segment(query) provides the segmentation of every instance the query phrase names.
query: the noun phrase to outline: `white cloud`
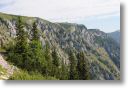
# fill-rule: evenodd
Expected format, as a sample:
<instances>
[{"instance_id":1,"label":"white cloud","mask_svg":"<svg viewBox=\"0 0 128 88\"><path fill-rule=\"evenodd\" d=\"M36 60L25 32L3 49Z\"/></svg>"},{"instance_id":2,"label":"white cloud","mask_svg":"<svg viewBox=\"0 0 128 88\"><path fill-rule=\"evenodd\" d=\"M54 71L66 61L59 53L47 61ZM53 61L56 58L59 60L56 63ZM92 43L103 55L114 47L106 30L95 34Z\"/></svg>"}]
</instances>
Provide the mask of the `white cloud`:
<instances>
[{"instance_id":1,"label":"white cloud","mask_svg":"<svg viewBox=\"0 0 128 88\"><path fill-rule=\"evenodd\" d=\"M42 18L47 19L51 21L66 21L71 22L85 18L90 16L101 15L115 13L115 12L118 13L120 12L120 4L119 0L11 0L9 1L14 1L16 2L11 5L9 5L1 9L0 10L0 11L13 14L22 15L33 16L37 16ZM1 0L0 2L4 3L8 3L9 0Z\"/></svg>"}]
</instances>

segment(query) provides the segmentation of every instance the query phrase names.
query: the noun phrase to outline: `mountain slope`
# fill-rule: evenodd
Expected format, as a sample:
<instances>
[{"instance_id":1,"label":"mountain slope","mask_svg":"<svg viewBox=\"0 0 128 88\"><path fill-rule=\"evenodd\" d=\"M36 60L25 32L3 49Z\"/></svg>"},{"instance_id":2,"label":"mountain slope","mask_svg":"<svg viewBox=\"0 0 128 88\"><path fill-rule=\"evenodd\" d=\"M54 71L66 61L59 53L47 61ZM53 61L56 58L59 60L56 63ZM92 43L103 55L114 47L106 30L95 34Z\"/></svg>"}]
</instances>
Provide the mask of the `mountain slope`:
<instances>
[{"instance_id":1,"label":"mountain slope","mask_svg":"<svg viewBox=\"0 0 128 88\"><path fill-rule=\"evenodd\" d=\"M0 53L0 79L4 79L5 80L9 79L10 76L13 75L14 69L16 72L17 68L15 66L11 65L5 60L4 59L2 55Z\"/></svg>"},{"instance_id":2,"label":"mountain slope","mask_svg":"<svg viewBox=\"0 0 128 88\"><path fill-rule=\"evenodd\" d=\"M54 23L35 17L22 17L23 21L25 25L25 29L28 33L30 37L31 35L32 24L35 20L37 22L39 31L40 31L40 39L42 43L42 47L46 45L46 41L49 43L50 47L56 47L57 51L58 54L62 61L63 60L67 66L70 62L68 58L69 58L69 53L72 49L76 54L82 51L85 53L91 67L89 71L91 74L91 79L94 80L109 80L120 79L120 48L116 41L114 40L105 33L97 29L87 29L84 25L80 24L66 23ZM18 16L13 15L9 15L1 13L0 14L0 47L4 47L8 46L8 42L13 41L15 40L13 40L16 36L16 21L18 17Z\"/></svg>"},{"instance_id":3,"label":"mountain slope","mask_svg":"<svg viewBox=\"0 0 128 88\"><path fill-rule=\"evenodd\" d=\"M120 30L113 32L107 34L110 36L115 40L118 41L116 42L120 44Z\"/></svg>"}]
</instances>

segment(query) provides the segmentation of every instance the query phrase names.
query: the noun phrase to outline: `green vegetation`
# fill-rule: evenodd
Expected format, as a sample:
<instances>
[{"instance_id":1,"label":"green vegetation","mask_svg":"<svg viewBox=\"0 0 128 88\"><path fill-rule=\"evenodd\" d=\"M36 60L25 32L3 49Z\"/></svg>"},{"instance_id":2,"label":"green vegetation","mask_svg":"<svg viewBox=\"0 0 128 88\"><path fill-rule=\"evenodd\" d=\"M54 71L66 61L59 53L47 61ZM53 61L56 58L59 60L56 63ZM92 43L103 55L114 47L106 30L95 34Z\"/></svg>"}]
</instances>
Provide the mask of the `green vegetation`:
<instances>
[{"instance_id":1,"label":"green vegetation","mask_svg":"<svg viewBox=\"0 0 128 88\"><path fill-rule=\"evenodd\" d=\"M0 64L0 76L3 72L5 75L7 73L6 69L4 69Z\"/></svg>"},{"instance_id":2,"label":"green vegetation","mask_svg":"<svg viewBox=\"0 0 128 88\"><path fill-rule=\"evenodd\" d=\"M45 73L46 68L46 64L44 55L41 43L40 41L39 32L37 28L37 25L34 21L32 31L32 37L30 45L30 51L28 52L31 52L31 56L30 61L32 63L30 63L33 70L36 71L36 70L42 73Z\"/></svg>"},{"instance_id":3,"label":"green vegetation","mask_svg":"<svg viewBox=\"0 0 128 88\"><path fill-rule=\"evenodd\" d=\"M59 58L56 50L55 47L52 53L53 61L53 66L54 64L57 68L60 64L59 61Z\"/></svg>"},{"instance_id":4,"label":"green vegetation","mask_svg":"<svg viewBox=\"0 0 128 88\"><path fill-rule=\"evenodd\" d=\"M4 79L3 76L4 78L7 74L7 70L0 65L0 80Z\"/></svg>"},{"instance_id":5,"label":"green vegetation","mask_svg":"<svg viewBox=\"0 0 128 88\"><path fill-rule=\"evenodd\" d=\"M60 70L60 74L61 74L59 79L62 80L68 80L69 73L68 70L68 66L66 65L65 64L63 60L62 61L62 65Z\"/></svg>"},{"instance_id":6,"label":"green vegetation","mask_svg":"<svg viewBox=\"0 0 128 88\"><path fill-rule=\"evenodd\" d=\"M70 70L69 79L72 80L78 79L78 78L77 67L76 69L77 65L77 61L76 63L77 59L74 52L72 51L71 50L69 59L70 61Z\"/></svg>"},{"instance_id":7,"label":"green vegetation","mask_svg":"<svg viewBox=\"0 0 128 88\"><path fill-rule=\"evenodd\" d=\"M28 73L27 71L20 70L15 72L14 73L10 78L10 80L58 80L56 78L48 76L49 77L44 77L44 76L37 72L33 72L29 73L31 72Z\"/></svg>"},{"instance_id":8,"label":"green vegetation","mask_svg":"<svg viewBox=\"0 0 128 88\"><path fill-rule=\"evenodd\" d=\"M44 52L44 56L46 61L46 72L45 73L48 77L48 75L52 75L52 67L53 69L52 65L53 66L52 62L52 58L50 46L49 45L47 41Z\"/></svg>"},{"instance_id":9,"label":"green vegetation","mask_svg":"<svg viewBox=\"0 0 128 88\"><path fill-rule=\"evenodd\" d=\"M30 43L28 41L28 37L27 33L24 29L24 25L23 25L21 17L19 17L17 23L17 31L16 44L12 47L8 49L9 54L8 55L8 60L12 62L15 65L23 69L30 71L38 71L42 73L46 72L45 71L45 62L43 54L43 52L40 40L39 39L38 28L37 30L36 25L34 22L32 31L33 35L33 36Z\"/></svg>"},{"instance_id":10,"label":"green vegetation","mask_svg":"<svg viewBox=\"0 0 128 88\"><path fill-rule=\"evenodd\" d=\"M77 53L79 54L77 55L79 59L78 60L77 69L78 67L78 75L80 80L89 80L90 78L90 73L89 72L90 68L87 57L86 57L84 52L79 52L81 53Z\"/></svg>"},{"instance_id":11,"label":"green vegetation","mask_svg":"<svg viewBox=\"0 0 128 88\"><path fill-rule=\"evenodd\" d=\"M18 71L14 72L14 74L9 79L16 80L70 80L101 80L108 79L106 80L120 79L120 72L118 67L120 66L119 61L120 63L120 59L118 51L119 51L119 46L110 38L106 36L106 34L98 30L92 29L94 30L86 30L86 28L84 25L65 23L53 23L37 18L10 15L0 14L0 27L0 54L8 58L4 60L8 60L7 61L17 67ZM4 69L0 67L0 71L4 71ZM16 37L15 34L15 30L16 32Z\"/></svg>"},{"instance_id":12,"label":"green vegetation","mask_svg":"<svg viewBox=\"0 0 128 88\"><path fill-rule=\"evenodd\" d=\"M9 61L13 62L15 65L21 68L25 68L27 63L26 63L29 58L29 50L28 46L29 48L27 40L27 34L24 29L24 26L22 22L22 20L19 16L16 26L17 28L16 32L17 30L17 35L16 33L17 36L15 40L16 40L16 44L11 46L11 48L10 46L8 50L6 50L10 53L8 55Z\"/></svg>"},{"instance_id":13,"label":"green vegetation","mask_svg":"<svg viewBox=\"0 0 128 88\"><path fill-rule=\"evenodd\" d=\"M40 41L40 34L35 21L33 24L33 26L31 32L32 33L30 41L28 43L28 39L29 37L27 33L24 29L24 24L21 17L19 17L17 23L17 37L15 38L16 42L13 46L9 47L8 52L9 52L8 57L8 61L12 62L13 64L26 71L20 71L15 73L10 79L21 79L25 80L34 79L46 79L47 77L51 77L63 80L65 79L65 80L69 79L70 80L78 80L76 79L84 80L88 80L90 79L90 75L89 70L90 69L88 61L86 58L85 53L83 52L78 53L77 58L75 52L71 51L70 50L69 57L70 62L69 66L64 63L64 62L58 55L56 47L53 47L53 49L51 49L48 42L47 41L45 47L42 47L42 45Z\"/></svg>"},{"instance_id":14,"label":"green vegetation","mask_svg":"<svg viewBox=\"0 0 128 88\"><path fill-rule=\"evenodd\" d=\"M55 46L52 53L52 65L53 63L52 68L52 76L59 78L60 78L60 67L59 69L60 65L60 59L57 53L57 49L56 51Z\"/></svg>"},{"instance_id":15,"label":"green vegetation","mask_svg":"<svg viewBox=\"0 0 128 88\"><path fill-rule=\"evenodd\" d=\"M38 29L37 26L36 22L33 23L33 26L31 31L32 35L32 36L29 42L28 41L29 36L28 35L24 28L24 24L21 17L19 17L17 21L17 26L16 24L17 30L17 37L15 38L16 42L13 46L9 47L8 52L9 52L8 57L8 61L12 62L13 64L26 71L20 71L15 73L14 76L11 77L11 79L24 79L22 80L31 79L45 79L45 77L51 77L51 76L58 79L65 80L63 79L68 80L66 79L72 80L79 79L79 75L81 75L83 78L80 77L80 79L89 79L86 74L88 69L86 70L87 69L83 66L86 66L83 59L79 59L83 61L80 61L77 65L77 58L74 52L71 51L70 54L70 58L69 56L70 63L69 67L65 64L63 59L61 63L61 59L58 55L56 47L53 48L53 51L50 47L48 42L47 41L45 47L42 47L42 45L40 41L40 34ZM82 67L81 68L81 69L79 68L77 71L77 67ZM84 56L79 57L82 58L84 58ZM31 72L34 72L34 74L31 74ZM79 74L77 73L82 72ZM84 70L80 70L82 69L84 69ZM43 77L41 76L44 75ZM36 73L38 74L35 74Z\"/></svg>"},{"instance_id":16,"label":"green vegetation","mask_svg":"<svg viewBox=\"0 0 128 88\"><path fill-rule=\"evenodd\" d=\"M0 17L6 19L12 19L17 17L13 15L9 15L2 13L1 12Z\"/></svg>"},{"instance_id":17,"label":"green vegetation","mask_svg":"<svg viewBox=\"0 0 128 88\"><path fill-rule=\"evenodd\" d=\"M0 52L6 52L6 50L2 48L0 48Z\"/></svg>"},{"instance_id":18,"label":"green vegetation","mask_svg":"<svg viewBox=\"0 0 128 88\"><path fill-rule=\"evenodd\" d=\"M16 43L7 49L8 53L8 58L7 60L11 62L15 65L24 70L27 70L24 72L25 71L20 72L20 71L14 74L14 76L10 79L40 79L44 79L46 78L42 78L39 74L39 78L38 78L38 74L34 74L37 73L38 72L40 74L45 76L43 77L47 77L51 76L60 79L67 79L67 73L63 72L67 69L66 68L63 63L62 67L60 64L60 60L55 48L54 49L52 52L52 54L48 43L48 41L45 47L43 49L41 42L40 43L39 30L38 31L37 26L36 22L33 23L33 27L31 33L32 33L32 37L30 42L28 42L28 38L29 38L27 33L24 29L24 24L21 17L19 17L17 21L17 37L15 38L16 42ZM31 75L30 75L32 71L35 73ZM61 74L63 74L63 78L62 76ZM21 76L26 75L23 77ZM64 75L65 73L66 75L66 76Z\"/></svg>"}]
</instances>

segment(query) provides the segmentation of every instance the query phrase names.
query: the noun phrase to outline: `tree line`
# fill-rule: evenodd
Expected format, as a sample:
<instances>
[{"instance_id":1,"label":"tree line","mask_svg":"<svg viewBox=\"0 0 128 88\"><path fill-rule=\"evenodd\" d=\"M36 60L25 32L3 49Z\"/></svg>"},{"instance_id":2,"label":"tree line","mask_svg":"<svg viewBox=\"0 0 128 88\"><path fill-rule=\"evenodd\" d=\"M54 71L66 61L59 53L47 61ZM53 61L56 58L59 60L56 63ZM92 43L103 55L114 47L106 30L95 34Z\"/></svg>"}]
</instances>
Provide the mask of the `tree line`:
<instances>
[{"instance_id":1,"label":"tree line","mask_svg":"<svg viewBox=\"0 0 128 88\"><path fill-rule=\"evenodd\" d=\"M37 26L38 26L36 21L34 22L33 23L31 31L31 37L28 33L27 30L24 29L25 27L21 17L18 17L16 24L16 34L15 43L13 44L7 49L8 53L8 60L18 67L29 72L29 73L33 72L40 73L44 76L46 77L51 76L61 80L89 80L91 79L90 74L89 72L90 68L86 55L84 52L80 52L76 54L71 50L70 49L69 56L69 64L66 64L64 60L59 57L57 51L56 47L52 47L52 49L47 40L46 43L44 47L42 45L40 40L40 36L39 31Z\"/></svg>"}]
</instances>

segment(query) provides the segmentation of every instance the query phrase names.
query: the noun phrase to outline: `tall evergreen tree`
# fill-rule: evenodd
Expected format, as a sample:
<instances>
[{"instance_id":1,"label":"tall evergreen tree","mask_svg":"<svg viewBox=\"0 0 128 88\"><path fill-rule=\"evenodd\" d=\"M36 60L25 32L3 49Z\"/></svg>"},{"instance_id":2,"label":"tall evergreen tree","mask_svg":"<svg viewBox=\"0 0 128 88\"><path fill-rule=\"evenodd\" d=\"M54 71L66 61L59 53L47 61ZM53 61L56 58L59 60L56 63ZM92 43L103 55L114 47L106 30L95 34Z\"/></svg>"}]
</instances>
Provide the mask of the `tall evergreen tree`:
<instances>
[{"instance_id":1,"label":"tall evergreen tree","mask_svg":"<svg viewBox=\"0 0 128 88\"><path fill-rule=\"evenodd\" d=\"M26 62L28 60L29 56L28 54L29 50L28 49L29 45L27 40L28 40L27 36L28 37L27 33L24 28L24 23L22 22L22 18L20 17L18 17L16 24L16 39L15 37L16 42L15 46L12 46L14 47L10 49L12 50L10 50L8 55L9 59L10 61L11 59L11 63L12 62L18 66L25 69L26 68L28 67L25 65L27 65Z\"/></svg>"},{"instance_id":2,"label":"tall evergreen tree","mask_svg":"<svg viewBox=\"0 0 128 88\"><path fill-rule=\"evenodd\" d=\"M78 78L77 69L76 70L77 63L77 59L75 53L72 51L71 50L69 58L70 62L70 67L69 78L70 80L74 80Z\"/></svg>"},{"instance_id":3,"label":"tall evergreen tree","mask_svg":"<svg viewBox=\"0 0 128 88\"><path fill-rule=\"evenodd\" d=\"M68 80L68 74L69 76L68 72L69 74L68 70L68 66L64 63L64 60L62 60L60 73L60 80Z\"/></svg>"},{"instance_id":4,"label":"tall evergreen tree","mask_svg":"<svg viewBox=\"0 0 128 88\"><path fill-rule=\"evenodd\" d=\"M90 71L90 69L87 58L84 52L80 52L79 54L78 52L77 59L78 57L78 62L77 66L78 70L78 75L80 80L89 80L90 78L89 69Z\"/></svg>"},{"instance_id":5,"label":"tall evergreen tree","mask_svg":"<svg viewBox=\"0 0 128 88\"><path fill-rule=\"evenodd\" d=\"M30 46L31 46L32 56L31 55L32 62L32 66L33 68L31 69L37 70L43 73L45 73L46 67L46 61L45 60L43 51L41 42L40 41L39 30L38 30L36 22L33 23L32 34L32 40Z\"/></svg>"},{"instance_id":6,"label":"tall evergreen tree","mask_svg":"<svg viewBox=\"0 0 128 88\"><path fill-rule=\"evenodd\" d=\"M59 57L57 53L56 48L54 46L52 53L52 62L53 66L52 67L52 76L54 76L58 78L60 77L59 69L60 63Z\"/></svg>"},{"instance_id":7,"label":"tall evergreen tree","mask_svg":"<svg viewBox=\"0 0 128 88\"><path fill-rule=\"evenodd\" d=\"M44 56L45 54L45 59L47 62L46 71L46 75L51 75L52 67L52 56L50 51L50 47L47 41L46 44L45 49Z\"/></svg>"},{"instance_id":8,"label":"tall evergreen tree","mask_svg":"<svg viewBox=\"0 0 128 88\"><path fill-rule=\"evenodd\" d=\"M24 28L24 23L23 25L22 18L20 17L18 17L18 20L16 26L16 37L17 35L16 40L16 50L14 50L18 53L25 53L26 50L28 46L27 37L28 37L27 33Z\"/></svg>"},{"instance_id":9,"label":"tall evergreen tree","mask_svg":"<svg viewBox=\"0 0 128 88\"><path fill-rule=\"evenodd\" d=\"M54 46L54 49L52 53L53 62L52 60L53 64L54 65L57 67L60 65L59 58L56 50Z\"/></svg>"},{"instance_id":10,"label":"tall evergreen tree","mask_svg":"<svg viewBox=\"0 0 128 88\"><path fill-rule=\"evenodd\" d=\"M39 31L37 27L37 23L35 22L33 23L32 34L32 40L39 41L40 41L39 38L40 40L39 35Z\"/></svg>"},{"instance_id":11,"label":"tall evergreen tree","mask_svg":"<svg viewBox=\"0 0 128 88\"><path fill-rule=\"evenodd\" d=\"M16 55L15 53L16 57L17 60L16 61L19 65L21 68L25 68L26 64L25 66L25 63L28 58L28 54L27 56L28 52L28 45L29 47L28 43L27 38L28 40L27 36L28 37L27 33L24 28L24 23L22 22L22 18L20 17L18 17L18 20L16 26L16 37L17 35L16 40L16 45L15 49ZM19 58L20 61L18 61Z\"/></svg>"}]
</instances>

